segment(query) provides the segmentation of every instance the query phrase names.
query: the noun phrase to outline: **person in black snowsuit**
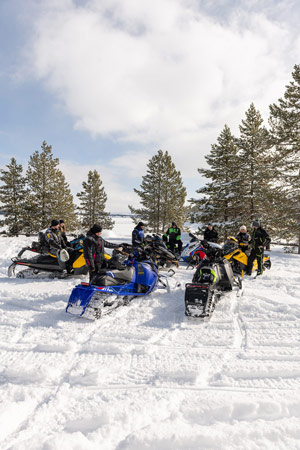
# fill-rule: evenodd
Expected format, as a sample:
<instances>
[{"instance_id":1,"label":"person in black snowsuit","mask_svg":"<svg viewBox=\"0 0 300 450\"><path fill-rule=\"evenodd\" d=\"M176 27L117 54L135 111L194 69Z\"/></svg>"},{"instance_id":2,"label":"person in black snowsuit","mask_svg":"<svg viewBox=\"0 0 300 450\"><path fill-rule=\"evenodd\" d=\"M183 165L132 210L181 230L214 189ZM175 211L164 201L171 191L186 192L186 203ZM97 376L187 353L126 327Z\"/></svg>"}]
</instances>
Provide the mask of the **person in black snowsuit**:
<instances>
[{"instance_id":1,"label":"person in black snowsuit","mask_svg":"<svg viewBox=\"0 0 300 450\"><path fill-rule=\"evenodd\" d=\"M204 240L208 241L209 242L213 242L217 243L218 239L218 233L215 229L211 223L208 223L207 227L204 232Z\"/></svg>"},{"instance_id":2,"label":"person in black snowsuit","mask_svg":"<svg viewBox=\"0 0 300 450\"><path fill-rule=\"evenodd\" d=\"M263 229L258 221L253 221L252 224L253 229L250 242L252 247L250 255L248 259L246 274L251 276L254 259L257 259L258 266L257 275L262 275L263 271L263 260L264 246L268 245L271 241L269 236L265 229Z\"/></svg>"},{"instance_id":3,"label":"person in black snowsuit","mask_svg":"<svg viewBox=\"0 0 300 450\"><path fill-rule=\"evenodd\" d=\"M56 257L59 265L62 269L66 269L68 266L61 260L60 255L60 251L67 248L67 247L63 239L61 234L59 220L53 219L50 226L44 234L44 243L46 247L49 254Z\"/></svg>"},{"instance_id":4,"label":"person in black snowsuit","mask_svg":"<svg viewBox=\"0 0 300 450\"><path fill-rule=\"evenodd\" d=\"M44 235L45 237L45 242L48 247L48 249L49 253L53 252L56 256L58 250L65 249L67 246L64 241L61 234L59 221L55 219L53 219L50 226L46 231Z\"/></svg>"},{"instance_id":5,"label":"person in black snowsuit","mask_svg":"<svg viewBox=\"0 0 300 450\"><path fill-rule=\"evenodd\" d=\"M132 243L133 247L140 247L143 245L144 241L144 231L145 225L143 222L139 222L132 232Z\"/></svg>"},{"instance_id":6,"label":"person in black snowsuit","mask_svg":"<svg viewBox=\"0 0 300 450\"><path fill-rule=\"evenodd\" d=\"M84 257L89 271L90 281L102 268L106 268L106 263L104 255L104 248L114 248L120 250L120 245L111 243L105 240L101 237L102 227L95 223L87 233L86 237L83 241L83 247Z\"/></svg>"},{"instance_id":7,"label":"person in black snowsuit","mask_svg":"<svg viewBox=\"0 0 300 450\"><path fill-rule=\"evenodd\" d=\"M163 238L164 242L168 243L169 245L170 250L174 253L176 243L178 246L178 250L179 254L180 254L182 250L181 231L179 227L178 229L176 222L172 222L171 227L169 227L167 231L164 233Z\"/></svg>"}]
</instances>

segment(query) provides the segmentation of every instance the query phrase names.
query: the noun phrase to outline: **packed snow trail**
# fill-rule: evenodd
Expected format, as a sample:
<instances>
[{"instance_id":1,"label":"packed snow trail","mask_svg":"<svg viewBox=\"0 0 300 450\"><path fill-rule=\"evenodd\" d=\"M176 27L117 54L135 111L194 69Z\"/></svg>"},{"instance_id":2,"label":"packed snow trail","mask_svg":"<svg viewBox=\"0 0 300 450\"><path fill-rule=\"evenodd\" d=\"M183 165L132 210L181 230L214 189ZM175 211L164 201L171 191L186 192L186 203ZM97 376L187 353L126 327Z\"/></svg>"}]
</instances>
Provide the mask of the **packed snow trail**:
<instances>
[{"instance_id":1,"label":"packed snow trail","mask_svg":"<svg viewBox=\"0 0 300 450\"><path fill-rule=\"evenodd\" d=\"M25 238L2 238L0 242L0 380L1 384L0 433L0 449L29 450L80 449L122 450L165 449L299 449L300 435L300 300L299 296L300 268L299 255L286 255L275 249L271 252L272 269L255 280L245 280L244 295L239 299L230 293L219 302L209 323L186 318L184 314L184 284L191 281L193 273L182 264L170 282L173 286L170 293L160 289L146 297L134 299L129 306L121 308L98 321L92 322L66 314L65 309L71 290L81 280L32 280L7 278L7 270L10 260L29 240ZM130 220L122 218L108 239L120 242L129 239L132 226Z\"/></svg>"}]
</instances>

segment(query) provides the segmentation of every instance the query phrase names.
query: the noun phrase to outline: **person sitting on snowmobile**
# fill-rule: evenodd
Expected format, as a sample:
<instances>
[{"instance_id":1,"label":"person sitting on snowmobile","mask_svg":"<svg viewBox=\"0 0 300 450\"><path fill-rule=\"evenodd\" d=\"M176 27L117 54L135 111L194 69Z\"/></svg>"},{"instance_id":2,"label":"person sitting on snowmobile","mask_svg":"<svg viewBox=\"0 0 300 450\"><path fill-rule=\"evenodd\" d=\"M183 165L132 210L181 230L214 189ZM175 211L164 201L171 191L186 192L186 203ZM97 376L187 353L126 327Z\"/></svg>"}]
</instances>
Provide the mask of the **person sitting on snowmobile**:
<instances>
[{"instance_id":1,"label":"person sitting on snowmobile","mask_svg":"<svg viewBox=\"0 0 300 450\"><path fill-rule=\"evenodd\" d=\"M51 253L51 250L59 250L64 249L67 247L62 237L60 229L60 224L58 220L54 219L53 219L49 228L46 230L45 235L45 242L47 243L49 252ZM55 255L57 252L54 251Z\"/></svg>"},{"instance_id":2,"label":"person sitting on snowmobile","mask_svg":"<svg viewBox=\"0 0 300 450\"><path fill-rule=\"evenodd\" d=\"M53 256L57 257L58 263L61 267L61 268L65 269L65 263L61 260L60 255L61 250L66 249L67 247L61 235L59 220L53 219L50 226L46 231L44 235L45 237L45 243L48 249L48 253ZM67 254L64 255L67 261L69 258Z\"/></svg>"},{"instance_id":3,"label":"person sitting on snowmobile","mask_svg":"<svg viewBox=\"0 0 300 450\"><path fill-rule=\"evenodd\" d=\"M179 254L181 253L182 249L181 232L179 227L178 229L176 222L172 222L171 227L169 227L167 231L164 233L163 238L164 242L168 243L169 245L170 250L174 253L176 243L178 246L178 250Z\"/></svg>"},{"instance_id":4,"label":"person sitting on snowmobile","mask_svg":"<svg viewBox=\"0 0 300 450\"><path fill-rule=\"evenodd\" d=\"M247 229L245 225L242 225L240 228L239 232L236 236L236 238L238 241L241 249L245 252L249 249L249 234L247 233Z\"/></svg>"},{"instance_id":5,"label":"person sitting on snowmobile","mask_svg":"<svg viewBox=\"0 0 300 450\"><path fill-rule=\"evenodd\" d=\"M83 241L83 249L84 257L88 266L90 281L96 274L100 272L101 268L106 268L106 262L104 256L104 248L113 248L117 250L121 250L120 245L111 243L105 240L101 236L102 231L102 227L98 224L94 224L91 228L87 233L86 237Z\"/></svg>"},{"instance_id":6,"label":"person sitting on snowmobile","mask_svg":"<svg viewBox=\"0 0 300 450\"><path fill-rule=\"evenodd\" d=\"M208 241L209 242L213 242L217 243L218 239L218 233L215 229L213 225L210 223L208 223L207 227L204 232L204 240Z\"/></svg>"},{"instance_id":7,"label":"person sitting on snowmobile","mask_svg":"<svg viewBox=\"0 0 300 450\"><path fill-rule=\"evenodd\" d=\"M262 275L263 271L263 260L264 246L268 245L271 241L271 240L266 230L261 227L259 221L253 221L252 224L253 231L252 231L250 243L252 248L248 261L246 274L251 276L254 259L257 259L258 266L257 275Z\"/></svg>"},{"instance_id":8,"label":"person sitting on snowmobile","mask_svg":"<svg viewBox=\"0 0 300 450\"><path fill-rule=\"evenodd\" d=\"M141 247L143 244L145 239L144 236L144 231L145 225L143 222L139 222L132 232L132 243L133 247Z\"/></svg>"}]
</instances>

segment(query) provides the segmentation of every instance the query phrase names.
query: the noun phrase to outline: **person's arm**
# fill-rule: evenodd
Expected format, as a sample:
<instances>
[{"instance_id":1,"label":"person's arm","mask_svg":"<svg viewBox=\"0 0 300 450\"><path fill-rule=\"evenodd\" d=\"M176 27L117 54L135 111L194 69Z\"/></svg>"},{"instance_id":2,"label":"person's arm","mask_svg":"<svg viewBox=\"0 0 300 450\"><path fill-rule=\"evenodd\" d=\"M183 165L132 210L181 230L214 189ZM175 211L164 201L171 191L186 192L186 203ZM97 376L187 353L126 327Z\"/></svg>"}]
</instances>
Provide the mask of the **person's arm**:
<instances>
[{"instance_id":1,"label":"person's arm","mask_svg":"<svg viewBox=\"0 0 300 450\"><path fill-rule=\"evenodd\" d=\"M118 248L122 245L121 244L117 244L111 243L103 239L102 240L103 247L108 248Z\"/></svg>"},{"instance_id":2,"label":"person's arm","mask_svg":"<svg viewBox=\"0 0 300 450\"><path fill-rule=\"evenodd\" d=\"M271 240L268 233L264 230L263 245L263 246L267 246L271 241Z\"/></svg>"},{"instance_id":3,"label":"person's arm","mask_svg":"<svg viewBox=\"0 0 300 450\"><path fill-rule=\"evenodd\" d=\"M177 241L181 240L181 231L178 227L178 235L177 233L176 239Z\"/></svg>"}]
</instances>

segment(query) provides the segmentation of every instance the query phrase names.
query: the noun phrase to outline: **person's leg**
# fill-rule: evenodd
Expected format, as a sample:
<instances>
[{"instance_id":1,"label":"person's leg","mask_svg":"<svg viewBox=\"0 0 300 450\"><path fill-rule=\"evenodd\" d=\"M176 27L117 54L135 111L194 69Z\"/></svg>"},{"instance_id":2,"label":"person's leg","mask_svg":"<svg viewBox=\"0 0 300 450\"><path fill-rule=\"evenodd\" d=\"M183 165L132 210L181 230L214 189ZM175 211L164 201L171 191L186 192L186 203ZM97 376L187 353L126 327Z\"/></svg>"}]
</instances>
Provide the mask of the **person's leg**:
<instances>
[{"instance_id":1,"label":"person's leg","mask_svg":"<svg viewBox=\"0 0 300 450\"><path fill-rule=\"evenodd\" d=\"M246 272L247 275L251 275L252 271L253 264L254 260L256 257L256 251L253 249L252 249L250 254L248 258L248 262Z\"/></svg>"},{"instance_id":2,"label":"person's leg","mask_svg":"<svg viewBox=\"0 0 300 450\"><path fill-rule=\"evenodd\" d=\"M260 275L263 273L263 249L257 249L256 254L257 264L258 262L258 267L257 274Z\"/></svg>"},{"instance_id":3,"label":"person's leg","mask_svg":"<svg viewBox=\"0 0 300 450\"><path fill-rule=\"evenodd\" d=\"M169 243L169 248L171 252L174 252L175 242L174 240L170 240Z\"/></svg>"},{"instance_id":4,"label":"person's leg","mask_svg":"<svg viewBox=\"0 0 300 450\"><path fill-rule=\"evenodd\" d=\"M181 240L179 240L177 241L178 245L178 251L180 255L182 251L182 248L183 244Z\"/></svg>"}]
</instances>

